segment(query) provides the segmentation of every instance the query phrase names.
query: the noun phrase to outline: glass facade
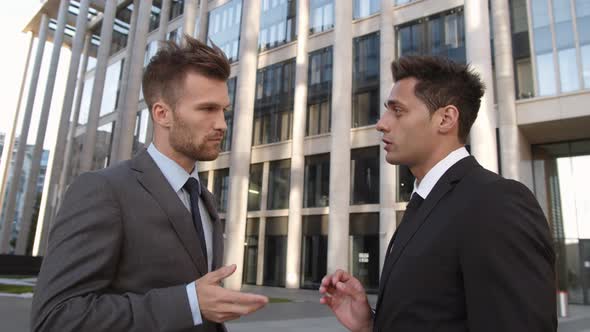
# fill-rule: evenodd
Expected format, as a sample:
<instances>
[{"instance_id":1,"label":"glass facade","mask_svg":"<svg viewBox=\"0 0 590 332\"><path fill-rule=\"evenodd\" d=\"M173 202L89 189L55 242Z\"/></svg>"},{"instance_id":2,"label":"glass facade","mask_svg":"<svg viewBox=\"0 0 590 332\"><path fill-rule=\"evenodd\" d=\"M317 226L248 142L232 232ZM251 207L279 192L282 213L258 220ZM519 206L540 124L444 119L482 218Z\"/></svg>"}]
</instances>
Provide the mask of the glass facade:
<instances>
[{"instance_id":1,"label":"glass facade","mask_svg":"<svg viewBox=\"0 0 590 332\"><path fill-rule=\"evenodd\" d=\"M322 279L327 273L327 258L328 236L328 215L311 215L302 217L302 234L301 257L301 288L318 289Z\"/></svg>"},{"instance_id":2,"label":"glass facade","mask_svg":"<svg viewBox=\"0 0 590 332\"><path fill-rule=\"evenodd\" d=\"M100 111L100 116L106 115L115 111L118 104L119 95L119 91L120 81L122 77L124 60L120 60L112 64L107 67Z\"/></svg>"},{"instance_id":3,"label":"glass facade","mask_svg":"<svg viewBox=\"0 0 590 332\"><path fill-rule=\"evenodd\" d=\"M261 0L261 5L259 43L259 51L267 50L290 42L296 40L297 36L296 22L297 0Z\"/></svg>"},{"instance_id":4,"label":"glass facade","mask_svg":"<svg viewBox=\"0 0 590 332\"><path fill-rule=\"evenodd\" d=\"M535 93L531 59L531 55L529 38L528 17L526 0L515 0L509 2L510 8L510 16L512 40L513 60L515 84L515 94L517 99L524 99L534 97Z\"/></svg>"},{"instance_id":5,"label":"glass facade","mask_svg":"<svg viewBox=\"0 0 590 332\"><path fill-rule=\"evenodd\" d=\"M330 132L332 84L332 79L333 47L328 47L323 49L310 53L309 58L307 110L306 131L307 136L322 134Z\"/></svg>"},{"instance_id":6,"label":"glass facade","mask_svg":"<svg viewBox=\"0 0 590 332\"><path fill-rule=\"evenodd\" d=\"M466 57L464 22L463 8L458 8L446 12L434 15L404 24L396 27L397 34L398 52L398 56L409 55L431 55L448 57L457 62L466 63Z\"/></svg>"},{"instance_id":7,"label":"glass facade","mask_svg":"<svg viewBox=\"0 0 590 332\"><path fill-rule=\"evenodd\" d=\"M223 213L226 212L227 207L227 203L229 195L228 191L229 187L229 168L223 168L225 169L214 170L214 180L213 193L217 200L218 204L217 208L219 212Z\"/></svg>"},{"instance_id":8,"label":"glass facade","mask_svg":"<svg viewBox=\"0 0 590 332\"><path fill-rule=\"evenodd\" d=\"M285 287L286 267L287 241L288 229L288 217L272 217L266 218L265 237L264 262L263 284L266 286Z\"/></svg>"},{"instance_id":9,"label":"glass facade","mask_svg":"<svg viewBox=\"0 0 590 332\"><path fill-rule=\"evenodd\" d=\"M351 192L350 203L354 205L357 204L379 204L379 146L375 147L371 147L351 150L351 176L350 180L351 186Z\"/></svg>"},{"instance_id":10,"label":"glass facade","mask_svg":"<svg viewBox=\"0 0 590 332\"><path fill-rule=\"evenodd\" d=\"M263 175L263 163L259 163L257 164L252 164L250 167L250 171L248 193L248 211L257 211L261 209L261 199Z\"/></svg>"},{"instance_id":11,"label":"glass facade","mask_svg":"<svg viewBox=\"0 0 590 332\"><path fill-rule=\"evenodd\" d=\"M561 92L571 92L579 89L579 81L577 63L577 58L575 46L573 26L570 3L569 1L553 1L553 13L555 36L560 76L561 88Z\"/></svg>"},{"instance_id":12,"label":"glass facade","mask_svg":"<svg viewBox=\"0 0 590 332\"><path fill-rule=\"evenodd\" d=\"M208 171L204 171L202 172L198 172L198 175L200 183L205 187L208 187Z\"/></svg>"},{"instance_id":13,"label":"glass facade","mask_svg":"<svg viewBox=\"0 0 590 332\"><path fill-rule=\"evenodd\" d=\"M108 166L110 162L112 142L115 124L115 122L111 122L101 126L97 130L96 141L96 145L94 151L92 167L93 170L100 169L104 168Z\"/></svg>"},{"instance_id":14,"label":"glass facade","mask_svg":"<svg viewBox=\"0 0 590 332\"><path fill-rule=\"evenodd\" d=\"M180 16L183 14L184 6L184 0L171 0L170 15L169 20L171 21Z\"/></svg>"},{"instance_id":15,"label":"glass facade","mask_svg":"<svg viewBox=\"0 0 590 332\"><path fill-rule=\"evenodd\" d=\"M89 111L94 81L94 76L88 76L85 80L81 103L80 107L80 111L78 121L79 124L82 125L86 124L88 120Z\"/></svg>"},{"instance_id":16,"label":"glass facade","mask_svg":"<svg viewBox=\"0 0 590 332\"><path fill-rule=\"evenodd\" d=\"M350 251L349 262L349 266L352 271L352 275L358 279L363 285L367 292L375 293L379 287L379 217L379 213L354 213L350 214L349 225L349 245Z\"/></svg>"},{"instance_id":17,"label":"glass facade","mask_svg":"<svg viewBox=\"0 0 590 332\"><path fill-rule=\"evenodd\" d=\"M243 278L242 282L245 284L256 284L258 257L259 226L260 222L258 218L248 218L246 222L246 229L244 249L243 272Z\"/></svg>"},{"instance_id":18,"label":"glass facade","mask_svg":"<svg viewBox=\"0 0 590 332\"><path fill-rule=\"evenodd\" d=\"M358 19L372 15L380 11L380 0L354 0L353 15L353 19Z\"/></svg>"},{"instance_id":19,"label":"glass facade","mask_svg":"<svg viewBox=\"0 0 590 332\"><path fill-rule=\"evenodd\" d=\"M233 121L235 101L236 91L236 87L237 79L238 78L234 77L229 79L227 83L228 85L228 92L230 100L231 106L226 110L224 114L227 128L225 135L221 143L221 151L228 151L231 149L231 145L233 128Z\"/></svg>"},{"instance_id":20,"label":"glass facade","mask_svg":"<svg viewBox=\"0 0 590 332\"><path fill-rule=\"evenodd\" d=\"M238 60L240 33L242 10L242 0L233 0L220 7L216 8L209 12L207 39L209 44L212 42L222 49L230 61L233 62Z\"/></svg>"},{"instance_id":21,"label":"glass facade","mask_svg":"<svg viewBox=\"0 0 590 332\"><path fill-rule=\"evenodd\" d=\"M148 109L144 109L136 114L136 120L134 132L133 149L133 156L142 149L147 147L146 144L147 138L148 122L151 121Z\"/></svg>"},{"instance_id":22,"label":"glass facade","mask_svg":"<svg viewBox=\"0 0 590 332\"><path fill-rule=\"evenodd\" d=\"M152 0L152 5L149 23L149 32L153 31L159 28L161 11L162 0Z\"/></svg>"},{"instance_id":23,"label":"glass facade","mask_svg":"<svg viewBox=\"0 0 590 332\"><path fill-rule=\"evenodd\" d=\"M584 82L584 88L590 89L590 2L585 0L576 0L575 3L576 20L579 44L580 44L580 50L582 66L582 74Z\"/></svg>"},{"instance_id":24,"label":"glass facade","mask_svg":"<svg viewBox=\"0 0 590 332\"><path fill-rule=\"evenodd\" d=\"M179 44L181 43L183 36L183 32L182 34L183 29L182 26L170 32L169 32L166 37L168 41L173 41Z\"/></svg>"},{"instance_id":25,"label":"glass facade","mask_svg":"<svg viewBox=\"0 0 590 332\"><path fill-rule=\"evenodd\" d=\"M398 185L397 200L401 202L406 202L410 200L411 196L414 186L414 182L415 178L408 167L400 164L397 168L398 172Z\"/></svg>"},{"instance_id":26,"label":"glass facade","mask_svg":"<svg viewBox=\"0 0 590 332\"><path fill-rule=\"evenodd\" d=\"M310 0L310 11L309 16L310 34L321 32L333 29L334 25L334 0Z\"/></svg>"},{"instance_id":27,"label":"glass facade","mask_svg":"<svg viewBox=\"0 0 590 332\"><path fill-rule=\"evenodd\" d=\"M353 41L353 57L352 94L352 128L376 124L379 119L380 115L380 97L379 93L380 77L380 43L379 32L356 38Z\"/></svg>"},{"instance_id":28,"label":"glass facade","mask_svg":"<svg viewBox=\"0 0 590 332\"><path fill-rule=\"evenodd\" d=\"M259 69L257 73L256 96L254 114L253 145L267 144L291 139L294 97L295 75L295 60L294 59Z\"/></svg>"},{"instance_id":29,"label":"glass facade","mask_svg":"<svg viewBox=\"0 0 590 332\"><path fill-rule=\"evenodd\" d=\"M269 185L267 207L269 210L276 209L289 209L290 177L290 167L291 161L288 159L284 160L274 161L270 162L268 185Z\"/></svg>"},{"instance_id":30,"label":"glass facade","mask_svg":"<svg viewBox=\"0 0 590 332\"><path fill-rule=\"evenodd\" d=\"M155 40L148 42L146 46L146 50L144 56L144 69L148 65L152 57L157 53L159 41Z\"/></svg>"},{"instance_id":31,"label":"glass facade","mask_svg":"<svg viewBox=\"0 0 590 332\"><path fill-rule=\"evenodd\" d=\"M128 5L128 6L117 11L116 16L114 21L113 30L112 40L110 50L110 55L114 54L125 48L127 44L129 33L131 17L133 9L133 4Z\"/></svg>"},{"instance_id":32,"label":"glass facade","mask_svg":"<svg viewBox=\"0 0 590 332\"><path fill-rule=\"evenodd\" d=\"M321 155L306 156L305 159L304 182L304 191L303 206L307 208L310 207L324 207L329 205L329 187L330 165L330 154L319 154Z\"/></svg>"}]
</instances>

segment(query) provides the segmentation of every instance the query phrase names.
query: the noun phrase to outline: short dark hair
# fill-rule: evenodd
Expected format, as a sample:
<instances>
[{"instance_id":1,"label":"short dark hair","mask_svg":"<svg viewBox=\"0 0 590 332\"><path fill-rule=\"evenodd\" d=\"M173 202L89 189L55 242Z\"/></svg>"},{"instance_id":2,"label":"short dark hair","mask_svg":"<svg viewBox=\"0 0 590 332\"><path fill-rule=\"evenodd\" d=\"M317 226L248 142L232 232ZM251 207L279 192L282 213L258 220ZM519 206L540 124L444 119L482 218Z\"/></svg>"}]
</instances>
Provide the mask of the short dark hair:
<instances>
[{"instance_id":1,"label":"short dark hair","mask_svg":"<svg viewBox=\"0 0 590 332\"><path fill-rule=\"evenodd\" d=\"M161 99L173 108L180 96L187 73L194 72L205 76L209 78L227 81L230 75L230 65L227 58L221 49L214 45L211 47L204 43L185 34L183 46L171 41L162 42L163 46L150 61L144 72L142 80L142 88L145 100L151 115L152 105Z\"/></svg>"},{"instance_id":2,"label":"short dark hair","mask_svg":"<svg viewBox=\"0 0 590 332\"><path fill-rule=\"evenodd\" d=\"M406 78L415 78L418 82L415 87L415 95L426 104L431 113L442 107L453 105L459 110L459 139L464 144L477 115L485 89L484 85L479 74L475 72L466 64L458 64L447 58L431 56L404 56L391 63L391 68L394 81L399 81Z\"/></svg>"}]
</instances>

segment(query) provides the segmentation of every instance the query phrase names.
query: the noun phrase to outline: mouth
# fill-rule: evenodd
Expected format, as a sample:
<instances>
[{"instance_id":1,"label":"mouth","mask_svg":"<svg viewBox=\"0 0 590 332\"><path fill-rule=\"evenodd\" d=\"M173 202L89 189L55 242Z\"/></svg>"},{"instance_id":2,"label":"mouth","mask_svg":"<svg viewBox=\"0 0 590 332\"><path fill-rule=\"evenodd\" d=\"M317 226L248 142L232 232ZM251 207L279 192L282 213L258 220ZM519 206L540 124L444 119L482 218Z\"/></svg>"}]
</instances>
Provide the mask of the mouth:
<instances>
[{"instance_id":1,"label":"mouth","mask_svg":"<svg viewBox=\"0 0 590 332\"><path fill-rule=\"evenodd\" d=\"M384 150L389 151L389 149L392 145L392 141L391 141L387 139L383 138L382 141L384 144Z\"/></svg>"}]
</instances>

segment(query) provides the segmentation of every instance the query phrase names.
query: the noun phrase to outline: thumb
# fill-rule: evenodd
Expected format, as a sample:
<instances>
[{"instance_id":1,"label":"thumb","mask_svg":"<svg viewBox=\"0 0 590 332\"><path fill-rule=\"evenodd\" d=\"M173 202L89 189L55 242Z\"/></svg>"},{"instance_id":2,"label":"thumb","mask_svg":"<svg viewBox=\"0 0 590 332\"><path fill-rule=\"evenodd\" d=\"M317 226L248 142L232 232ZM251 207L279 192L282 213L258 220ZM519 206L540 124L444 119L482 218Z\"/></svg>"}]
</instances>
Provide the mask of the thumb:
<instances>
[{"instance_id":1,"label":"thumb","mask_svg":"<svg viewBox=\"0 0 590 332\"><path fill-rule=\"evenodd\" d=\"M228 277L234 273L237 267L235 264L230 264L232 265L224 266L216 270L209 273L211 278L210 278L213 283L218 283L224 279Z\"/></svg>"}]
</instances>

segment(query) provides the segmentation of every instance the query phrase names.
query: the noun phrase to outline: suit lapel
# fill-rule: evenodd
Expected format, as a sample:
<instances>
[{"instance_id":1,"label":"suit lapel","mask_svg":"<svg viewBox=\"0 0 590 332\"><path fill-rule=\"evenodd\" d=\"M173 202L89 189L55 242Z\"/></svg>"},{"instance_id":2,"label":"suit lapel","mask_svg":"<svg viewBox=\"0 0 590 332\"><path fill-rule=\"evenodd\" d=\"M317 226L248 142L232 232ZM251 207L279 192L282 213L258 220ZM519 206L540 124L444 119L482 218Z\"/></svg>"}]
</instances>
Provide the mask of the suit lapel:
<instances>
[{"instance_id":1,"label":"suit lapel","mask_svg":"<svg viewBox=\"0 0 590 332\"><path fill-rule=\"evenodd\" d=\"M202 275L206 274L208 270L204 254L197 242L197 235L192 221L192 217L189 211L183 204L166 179L158 167L149 155L145 149L132 160L132 168L137 171L137 180L155 200L168 217L181 242L187 251L195 265Z\"/></svg>"},{"instance_id":2,"label":"suit lapel","mask_svg":"<svg viewBox=\"0 0 590 332\"><path fill-rule=\"evenodd\" d=\"M392 271L400 257L403 253L405 248L417 232L424 224L433 210L444 196L453 189L456 184L466 175L468 171L475 167L479 166L476 160L471 156L461 160L451 167L439 180L422 204L409 224L405 226L407 230L397 235L395 239L395 249L391 255L385 254L387 255L381 276L377 308L380 306L387 283Z\"/></svg>"},{"instance_id":3,"label":"suit lapel","mask_svg":"<svg viewBox=\"0 0 590 332\"><path fill-rule=\"evenodd\" d=\"M222 266L223 256L223 227L218 214L215 202L216 201L212 193L209 192L206 187L201 185L201 190L202 194L201 197L206 208L210 216L212 225L213 235L212 233L213 245L212 244L213 251L213 255L212 270L215 270Z\"/></svg>"}]
</instances>

